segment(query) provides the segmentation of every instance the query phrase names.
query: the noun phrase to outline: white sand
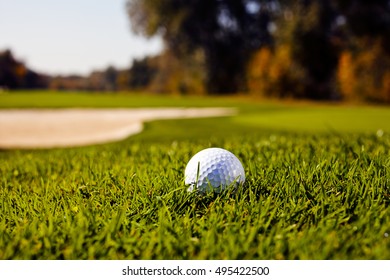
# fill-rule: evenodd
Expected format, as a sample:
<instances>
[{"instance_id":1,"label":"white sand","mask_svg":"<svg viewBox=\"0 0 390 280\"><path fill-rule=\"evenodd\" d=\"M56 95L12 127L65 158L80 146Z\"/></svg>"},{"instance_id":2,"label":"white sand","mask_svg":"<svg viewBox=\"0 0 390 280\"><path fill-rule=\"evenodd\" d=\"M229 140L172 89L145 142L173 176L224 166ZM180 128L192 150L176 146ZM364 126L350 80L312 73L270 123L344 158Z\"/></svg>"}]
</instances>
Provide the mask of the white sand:
<instances>
[{"instance_id":1,"label":"white sand","mask_svg":"<svg viewBox=\"0 0 390 280\"><path fill-rule=\"evenodd\" d=\"M229 108L171 108L155 109L146 108L142 109L54 109L0 110L0 149L28 148L43 148L66 147L80 146L103 143L121 140L138 133L142 131L144 122L149 121L163 119L190 118L225 116L234 114L236 110Z\"/></svg>"}]
</instances>

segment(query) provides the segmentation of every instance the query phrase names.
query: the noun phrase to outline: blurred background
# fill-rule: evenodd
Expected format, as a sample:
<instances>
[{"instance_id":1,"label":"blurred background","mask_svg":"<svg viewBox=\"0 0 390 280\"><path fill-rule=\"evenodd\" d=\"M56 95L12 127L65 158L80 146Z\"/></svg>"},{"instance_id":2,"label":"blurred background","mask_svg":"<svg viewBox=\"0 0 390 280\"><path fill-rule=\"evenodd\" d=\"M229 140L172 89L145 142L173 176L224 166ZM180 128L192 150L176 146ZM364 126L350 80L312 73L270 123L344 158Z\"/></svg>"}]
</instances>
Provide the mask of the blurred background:
<instances>
[{"instance_id":1,"label":"blurred background","mask_svg":"<svg viewBox=\"0 0 390 280\"><path fill-rule=\"evenodd\" d=\"M298 1L276 0L107 0L60 1L38 0L0 0L0 90L33 89L99 91L146 91L164 94L203 95L242 94L261 97L356 101L383 103L390 103L390 0L334 0L324 1L302 0Z\"/></svg>"}]
</instances>

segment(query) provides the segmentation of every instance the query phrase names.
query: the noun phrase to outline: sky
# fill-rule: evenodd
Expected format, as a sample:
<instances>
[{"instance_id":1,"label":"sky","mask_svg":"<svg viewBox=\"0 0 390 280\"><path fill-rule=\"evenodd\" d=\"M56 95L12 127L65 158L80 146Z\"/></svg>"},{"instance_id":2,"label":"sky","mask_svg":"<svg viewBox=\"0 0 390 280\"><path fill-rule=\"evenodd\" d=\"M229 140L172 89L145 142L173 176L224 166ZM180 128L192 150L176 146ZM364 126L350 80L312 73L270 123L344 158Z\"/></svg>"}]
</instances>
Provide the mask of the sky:
<instances>
[{"instance_id":1,"label":"sky","mask_svg":"<svg viewBox=\"0 0 390 280\"><path fill-rule=\"evenodd\" d=\"M125 9L125 0L0 0L0 51L10 49L16 59L25 62L30 69L38 72L56 75L65 75L74 74L85 75L94 70L104 70L109 66L113 66L119 69L129 67L134 58L141 58L146 55L159 53L162 48L161 38L154 38L150 40L135 35L131 30L130 22Z\"/></svg>"}]
</instances>

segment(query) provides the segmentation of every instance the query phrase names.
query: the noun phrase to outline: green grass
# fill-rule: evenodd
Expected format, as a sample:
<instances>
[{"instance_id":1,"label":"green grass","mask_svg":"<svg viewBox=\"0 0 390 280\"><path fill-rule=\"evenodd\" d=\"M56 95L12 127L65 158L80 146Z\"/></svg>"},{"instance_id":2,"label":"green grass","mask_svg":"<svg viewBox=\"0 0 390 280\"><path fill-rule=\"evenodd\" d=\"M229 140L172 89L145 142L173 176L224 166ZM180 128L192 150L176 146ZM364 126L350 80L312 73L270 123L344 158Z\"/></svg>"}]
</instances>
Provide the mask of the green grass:
<instances>
[{"instance_id":1,"label":"green grass","mask_svg":"<svg viewBox=\"0 0 390 280\"><path fill-rule=\"evenodd\" d=\"M382 107L347 107L321 106L313 107L302 106L282 110L284 111L276 111L272 113L262 114L254 113L240 116L235 120L240 124L245 124L254 125L265 128L272 129L276 128L282 130L314 133L325 132L335 133L354 132L379 132L384 130L389 131L390 125L390 109Z\"/></svg>"},{"instance_id":2,"label":"green grass","mask_svg":"<svg viewBox=\"0 0 390 280\"><path fill-rule=\"evenodd\" d=\"M205 106L206 102L201 96L190 96L186 97L180 96L170 96L150 94L106 93L65 92L37 91L19 91L2 94L0 94L0 108L6 109L9 108L61 108L78 107L82 108L91 107L97 108L140 107L189 107L187 106L201 107ZM208 99L207 106L221 106L221 100L225 104L229 104L233 107L235 101L230 98L216 97Z\"/></svg>"},{"instance_id":3,"label":"green grass","mask_svg":"<svg viewBox=\"0 0 390 280\"><path fill-rule=\"evenodd\" d=\"M215 96L206 98L199 96L171 96L147 94L101 93L65 92L60 93L47 91L21 91L2 94L0 96L0 109L27 108L67 108L71 107L86 108L132 108L149 107L153 108L162 107L235 107L239 109L240 114L224 123L218 122L218 125L213 125L213 131L218 130L227 131L225 127L232 127L240 131L249 131L254 128L269 131L280 131L318 133L336 133L340 132L363 133L390 132L390 108L377 106L361 106L309 103L274 102L276 101L255 100L249 97L221 97ZM206 126L210 128L209 122L200 121L202 129ZM195 120L193 128L198 126Z\"/></svg>"},{"instance_id":4,"label":"green grass","mask_svg":"<svg viewBox=\"0 0 390 280\"><path fill-rule=\"evenodd\" d=\"M146 124L144 132L121 142L81 148L44 150L22 150L0 151L0 259L390 259L390 126L383 119L389 115L389 108L335 106L312 104L265 103L242 98L174 98L164 97L163 106L190 106L195 99L196 106L237 106L241 112L238 116L222 118L158 121ZM194 193L187 193L183 175L186 163L197 151L212 146L223 147L235 153L244 165L247 181L238 192L200 197ZM111 100L110 107L132 106L129 100L138 100L137 106L157 106L161 97L147 96L142 101L132 96L120 95L118 104ZM25 106L18 106L9 93L7 104L3 103L5 96L0 96L1 107L30 107L25 99ZM93 106L101 102L83 94L84 105ZM52 107L56 95L45 100L46 107ZM81 106L78 99L68 100L68 106ZM104 95L98 98L112 100ZM50 94L38 94L43 97Z\"/></svg>"}]
</instances>

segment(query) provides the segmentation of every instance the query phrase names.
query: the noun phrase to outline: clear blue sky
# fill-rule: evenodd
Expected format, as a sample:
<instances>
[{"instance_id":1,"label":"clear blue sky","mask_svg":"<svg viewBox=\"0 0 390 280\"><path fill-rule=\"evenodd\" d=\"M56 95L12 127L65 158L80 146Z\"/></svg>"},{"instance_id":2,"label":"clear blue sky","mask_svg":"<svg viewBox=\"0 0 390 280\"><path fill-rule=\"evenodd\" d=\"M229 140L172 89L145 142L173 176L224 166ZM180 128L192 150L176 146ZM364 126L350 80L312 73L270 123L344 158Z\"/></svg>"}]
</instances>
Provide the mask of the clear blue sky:
<instances>
[{"instance_id":1,"label":"clear blue sky","mask_svg":"<svg viewBox=\"0 0 390 280\"><path fill-rule=\"evenodd\" d=\"M110 65L119 68L129 67L133 59L142 57L148 54L158 53L162 47L162 43L158 38L149 40L136 36L131 32L130 23L125 10L125 0L0 0L0 50L11 49L15 57L25 62L27 66L36 71L51 74L86 74L95 69L104 69Z\"/></svg>"}]
</instances>

